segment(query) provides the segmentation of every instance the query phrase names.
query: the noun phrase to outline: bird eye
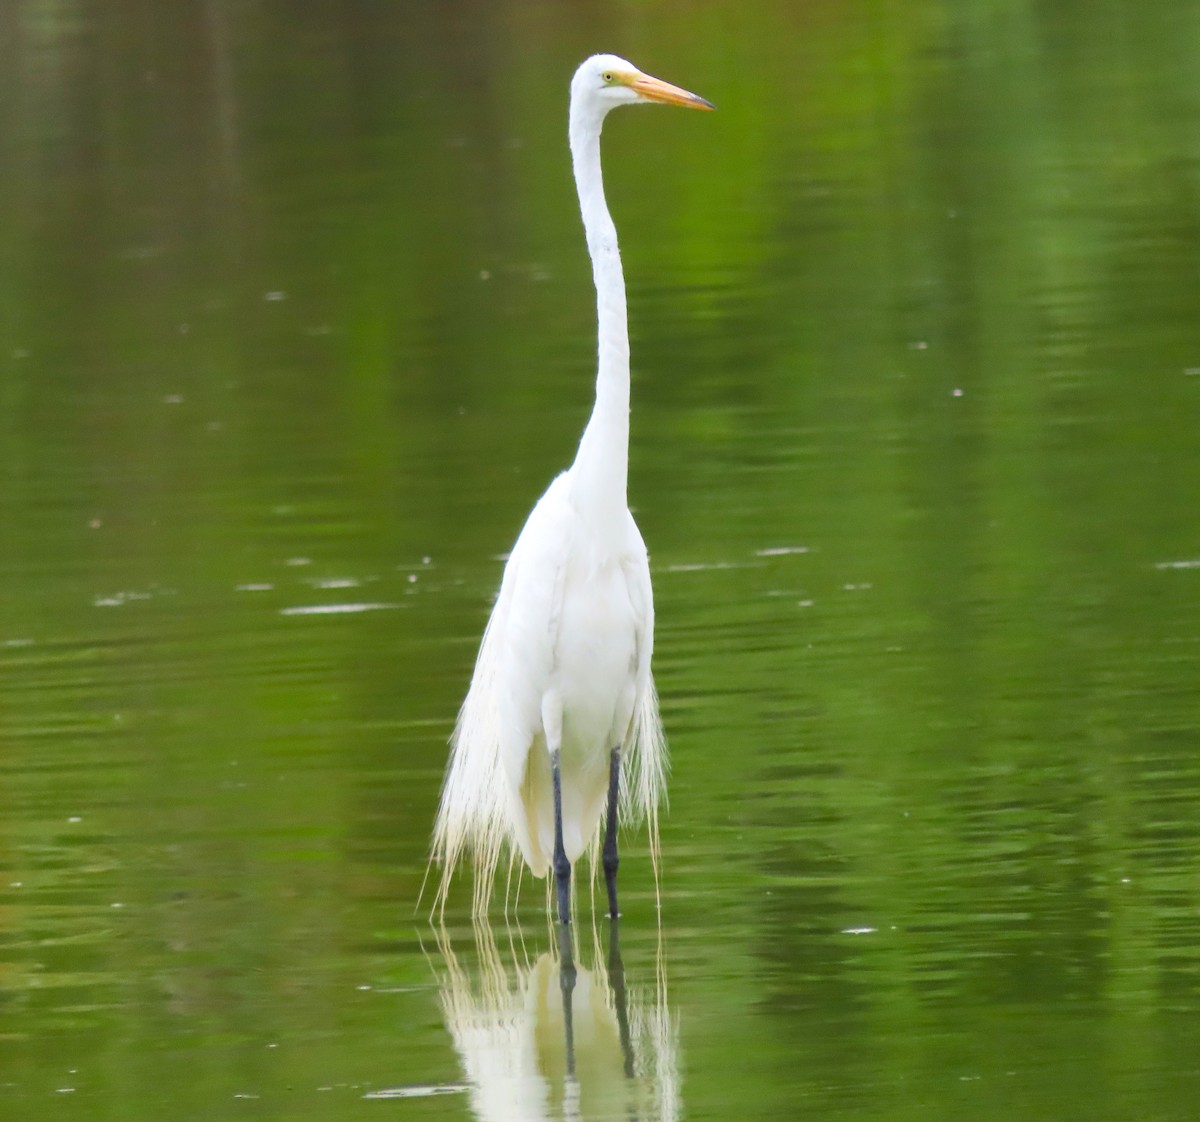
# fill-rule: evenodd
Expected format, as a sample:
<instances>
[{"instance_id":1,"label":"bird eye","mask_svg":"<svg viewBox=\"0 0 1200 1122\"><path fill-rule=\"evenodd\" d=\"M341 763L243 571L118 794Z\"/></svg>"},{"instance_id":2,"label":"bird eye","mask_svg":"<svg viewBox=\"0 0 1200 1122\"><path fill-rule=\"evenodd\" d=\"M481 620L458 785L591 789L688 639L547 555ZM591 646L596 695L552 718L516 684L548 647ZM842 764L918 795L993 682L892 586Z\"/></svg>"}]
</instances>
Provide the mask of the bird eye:
<instances>
[{"instance_id":1,"label":"bird eye","mask_svg":"<svg viewBox=\"0 0 1200 1122\"><path fill-rule=\"evenodd\" d=\"M607 72L602 75L603 82L611 84L615 78L611 72Z\"/></svg>"}]
</instances>

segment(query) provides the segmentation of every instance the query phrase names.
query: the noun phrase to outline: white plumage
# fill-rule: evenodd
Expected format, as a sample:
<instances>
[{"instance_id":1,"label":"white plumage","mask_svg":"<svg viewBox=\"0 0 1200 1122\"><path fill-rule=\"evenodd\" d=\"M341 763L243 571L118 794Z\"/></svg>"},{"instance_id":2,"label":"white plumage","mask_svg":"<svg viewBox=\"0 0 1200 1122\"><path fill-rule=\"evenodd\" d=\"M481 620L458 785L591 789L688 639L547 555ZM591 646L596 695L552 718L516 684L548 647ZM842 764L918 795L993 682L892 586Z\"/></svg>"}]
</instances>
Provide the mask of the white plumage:
<instances>
[{"instance_id":1,"label":"white plumage","mask_svg":"<svg viewBox=\"0 0 1200 1122\"><path fill-rule=\"evenodd\" d=\"M665 788L666 750L651 671L654 613L647 551L626 502L629 407L629 351L624 284L616 233L604 199L599 146L602 119L616 105L648 100L711 109L704 100L644 74L617 56L599 55L584 61L572 79L569 135L573 166L597 292L598 364L595 404L572 466L553 481L529 516L506 563L500 590L482 641L469 691L458 719L434 832L432 856L443 867L435 907L443 907L456 863L469 854L476 869L474 914L487 911L496 867L503 852L518 853L536 878L555 868L561 921L567 922L566 883L570 867L597 837L612 778L620 774L620 820L648 818L652 856L657 866L657 810ZM611 908L615 915L616 841L611 829L604 848ZM561 795L561 854L557 856L553 767L558 766Z\"/></svg>"}]
</instances>

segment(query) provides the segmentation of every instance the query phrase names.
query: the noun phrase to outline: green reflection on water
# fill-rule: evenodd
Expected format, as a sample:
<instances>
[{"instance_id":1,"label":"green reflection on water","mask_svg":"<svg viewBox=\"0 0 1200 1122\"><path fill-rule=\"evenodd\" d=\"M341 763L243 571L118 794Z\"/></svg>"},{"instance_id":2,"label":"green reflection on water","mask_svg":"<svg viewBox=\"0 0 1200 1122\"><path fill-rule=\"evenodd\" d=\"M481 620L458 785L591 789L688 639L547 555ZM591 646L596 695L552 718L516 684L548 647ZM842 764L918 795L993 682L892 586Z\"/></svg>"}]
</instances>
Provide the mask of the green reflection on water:
<instances>
[{"instance_id":1,"label":"green reflection on water","mask_svg":"<svg viewBox=\"0 0 1200 1122\"><path fill-rule=\"evenodd\" d=\"M938 5L674 9L645 4L584 16L564 8L190 3L163 8L25 0L0 14L7 65L0 76L0 265L0 770L0 1094L22 1118L378 1115L377 1091L461 1086L468 1073L446 1012L446 966L413 909L452 720L506 550L531 502L570 457L591 401L592 298L565 152L565 79L583 54L612 48L718 102L711 118L629 113L606 133L607 180L629 274L635 372L631 496L653 555L659 622L657 671L675 763L665 853L661 965L648 862L630 838L625 953L631 985L659 994L687 1116L966 1115L1191 1118L1197 1097L1200 656L1198 158L1200 19L1193 7ZM511 993L554 967L538 889L525 888L523 957L504 961ZM407 1112L465 1117L479 1100L459 1092L406 1099ZM479 995L496 970L462 950L460 982ZM579 1102L587 1118L617 1111L603 1095ZM653 1118L674 1110L650 1095L637 1108Z\"/></svg>"}]
</instances>

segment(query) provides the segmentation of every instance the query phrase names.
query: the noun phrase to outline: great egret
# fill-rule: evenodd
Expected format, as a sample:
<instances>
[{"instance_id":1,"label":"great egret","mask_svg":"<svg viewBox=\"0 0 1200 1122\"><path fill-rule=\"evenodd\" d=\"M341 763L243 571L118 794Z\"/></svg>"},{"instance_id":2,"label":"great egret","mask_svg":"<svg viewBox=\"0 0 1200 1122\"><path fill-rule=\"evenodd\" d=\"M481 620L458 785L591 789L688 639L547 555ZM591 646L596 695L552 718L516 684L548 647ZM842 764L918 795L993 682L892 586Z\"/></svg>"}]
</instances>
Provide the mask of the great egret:
<instances>
[{"instance_id":1,"label":"great egret","mask_svg":"<svg viewBox=\"0 0 1200 1122\"><path fill-rule=\"evenodd\" d=\"M442 876L435 907L443 905L458 860L469 852L475 866L474 915L486 913L500 852L519 853L538 879L554 868L560 922L568 924L571 865L597 837L602 810L606 810L603 862L611 916L617 916L617 814L648 817L652 855L657 862L657 808L665 785L666 749L651 672L654 616L647 550L626 502L630 376L625 290L616 232L604 198L599 139L606 114L619 105L653 102L703 109L714 107L696 95L647 75L622 58L605 54L589 58L575 71L570 92L568 141L597 294L598 366L594 407L571 467L554 479L530 514L511 551L456 727L433 838L432 859L441 863Z\"/></svg>"}]
</instances>

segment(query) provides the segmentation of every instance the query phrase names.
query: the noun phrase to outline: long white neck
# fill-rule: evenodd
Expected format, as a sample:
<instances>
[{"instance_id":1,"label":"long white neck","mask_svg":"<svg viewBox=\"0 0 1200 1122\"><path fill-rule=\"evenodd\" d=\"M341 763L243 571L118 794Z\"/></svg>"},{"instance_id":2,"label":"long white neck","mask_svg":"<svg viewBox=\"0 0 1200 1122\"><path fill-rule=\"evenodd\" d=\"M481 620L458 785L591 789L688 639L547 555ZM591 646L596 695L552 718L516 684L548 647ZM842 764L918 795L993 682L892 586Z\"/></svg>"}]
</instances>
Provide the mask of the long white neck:
<instances>
[{"instance_id":1,"label":"long white neck","mask_svg":"<svg viewBox=\"0 0 1200 1122\"><path fill-rule=\"evenodd\" d=\"M581 111L573 98L568 131L574 172L597 295L598 325L598 368L594 408L580 442L572 470L575 501L600 515L623 515L626 508L630 393L629 346L625 289L616 231L605 201L600 158L601 117Z\"/></svg>"}]
</instances>

